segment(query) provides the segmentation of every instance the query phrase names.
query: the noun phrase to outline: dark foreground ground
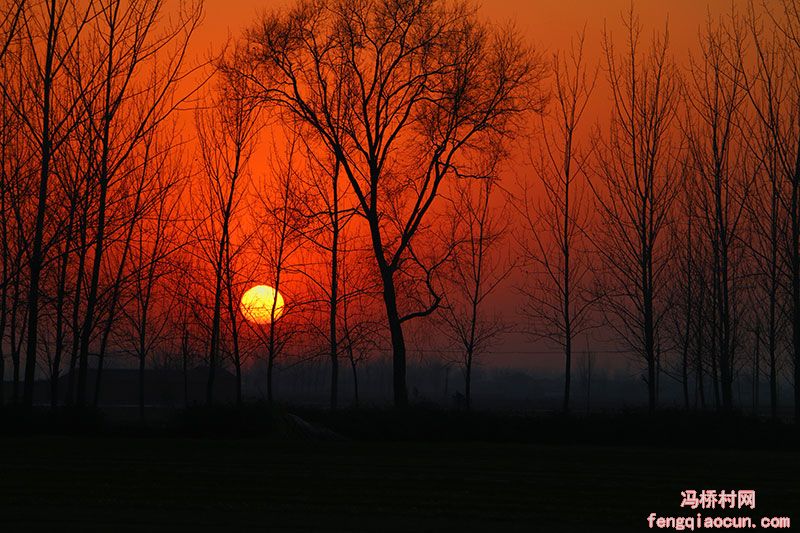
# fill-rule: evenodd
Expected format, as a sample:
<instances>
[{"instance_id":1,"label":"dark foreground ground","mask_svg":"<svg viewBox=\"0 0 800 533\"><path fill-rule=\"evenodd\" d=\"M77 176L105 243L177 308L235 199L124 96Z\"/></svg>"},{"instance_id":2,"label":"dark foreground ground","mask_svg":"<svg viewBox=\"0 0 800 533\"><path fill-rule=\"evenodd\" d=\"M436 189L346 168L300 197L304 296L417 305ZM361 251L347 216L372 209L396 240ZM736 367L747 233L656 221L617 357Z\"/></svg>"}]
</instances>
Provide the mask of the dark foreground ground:
<instances>
[{"instance_id":1,"label":"dark foreground ground","mask_svg":"<svg viewBox=\"0 0 800 533\"><path fill-rule=\"evenodd\" d=\"M685 435L687 447L588 443L548 442L547 435L524 442L433 439L370 438L368 429L362 437L328 440L282 431L232 438L214 434L188 436L170 432L138 432L117 430L75 435L22 432L0 436L0 531L50 530L115 531L489 531L644 531L651 511L666 517L692 514L679 508L681 489L756 490L756 510L746 513L758 522L762 516L788 516L800 522L800 454L795 446L763 441L761 446L730 447L692 446L691 435ZM704 515L732 516L724 511L702 511Z\"/></svg>"}]
</instances>

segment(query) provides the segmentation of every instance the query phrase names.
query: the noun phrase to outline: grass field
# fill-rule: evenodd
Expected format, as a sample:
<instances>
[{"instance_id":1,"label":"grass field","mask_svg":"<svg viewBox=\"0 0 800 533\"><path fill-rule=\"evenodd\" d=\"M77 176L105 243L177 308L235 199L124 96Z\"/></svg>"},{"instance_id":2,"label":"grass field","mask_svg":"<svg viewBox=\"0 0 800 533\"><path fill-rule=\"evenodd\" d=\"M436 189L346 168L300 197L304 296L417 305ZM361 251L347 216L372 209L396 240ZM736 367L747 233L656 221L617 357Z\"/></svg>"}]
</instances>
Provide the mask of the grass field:
<instances>
[{"instance_id":1,"label":"grass field","mask_svg":"<svg viewBox=\"0 0 800 533\"><path fill-rule=\"evenodd\" d=\"M13 436L0 438L0 530L165 531L488 531L643 531L650 511L663 515L686 515L679 507L681 489L756 489L757 505L751 516L790 515L800 509L800 454L792 451L679 450L652 447L550 446L505 443L453 442L316 442L254 438L246 439L102 436Z\"/></svg>"}]
</instances>

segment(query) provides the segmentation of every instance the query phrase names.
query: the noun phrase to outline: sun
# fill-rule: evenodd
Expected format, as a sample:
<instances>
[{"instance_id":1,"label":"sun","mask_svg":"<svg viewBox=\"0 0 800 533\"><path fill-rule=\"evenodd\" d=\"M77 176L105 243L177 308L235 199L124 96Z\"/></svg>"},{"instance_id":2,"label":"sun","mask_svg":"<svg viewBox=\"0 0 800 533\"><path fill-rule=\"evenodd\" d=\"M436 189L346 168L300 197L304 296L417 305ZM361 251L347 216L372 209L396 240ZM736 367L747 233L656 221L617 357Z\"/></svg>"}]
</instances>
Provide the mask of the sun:
<instances>
[{"instance_id":1,"label":"sun","mask_svg":"<svg viewBox=\"0 0 800 533\"><path fill-rule=\"evenodd\" d=\"M272 319L272 314L273 304L275 307L274 317L276 320L283 314L284 306L284 300L281 294L272 287L265 285L256 285L246 291L242 296L240 308L245 319L249 322L257 324L269 324Z\"/></svg>"}]
</instances>

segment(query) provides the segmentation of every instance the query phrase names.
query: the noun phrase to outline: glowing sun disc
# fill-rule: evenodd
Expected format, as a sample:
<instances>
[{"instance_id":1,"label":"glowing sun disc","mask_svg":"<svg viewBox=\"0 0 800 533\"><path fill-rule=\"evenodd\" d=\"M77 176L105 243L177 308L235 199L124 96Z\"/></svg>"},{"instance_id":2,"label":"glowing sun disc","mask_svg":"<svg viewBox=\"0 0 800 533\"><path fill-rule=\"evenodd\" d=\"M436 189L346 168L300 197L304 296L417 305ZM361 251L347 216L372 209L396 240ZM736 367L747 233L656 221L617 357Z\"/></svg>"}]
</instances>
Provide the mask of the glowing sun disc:
<instances>
[{"instance_id":1,"label":"glowing sun disc","mask_svg":"<svg viewBox=\"0 0 800 533\"><path fill-rule=\"evenodd\" d=\"M281 294L271 287L266 285L257 285L247 290L242 296L240 308L245 319L249 322L257 324L269 324L272 319L272 314L273 304L275 307L274 317L276 321L282 315L284 307L284 300Z\"/></svg>"}]
</instances>

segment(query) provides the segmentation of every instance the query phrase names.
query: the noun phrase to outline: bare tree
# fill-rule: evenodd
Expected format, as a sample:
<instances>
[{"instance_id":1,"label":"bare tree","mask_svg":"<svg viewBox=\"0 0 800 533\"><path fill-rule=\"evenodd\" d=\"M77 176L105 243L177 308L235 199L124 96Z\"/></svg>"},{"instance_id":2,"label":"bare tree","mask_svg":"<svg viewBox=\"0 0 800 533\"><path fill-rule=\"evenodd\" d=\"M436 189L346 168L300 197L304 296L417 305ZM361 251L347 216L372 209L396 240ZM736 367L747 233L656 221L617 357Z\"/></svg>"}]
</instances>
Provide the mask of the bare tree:
<instances>
[{"instance_id":1,"label":"bare tree","mask_svg":"<svg viewBox=\"0 0 800 533\"><path fill-rule=\"evenodd\" d=\"M682 387L684 406L688 410L691 404L690 395L690 373L694 379L702 397L702 338L705 334L703 324L707 317L704 313L704 272L706 268L704 243L699 239L698 218L698 207L695 198L697 192L693 173L687 171L684 183L684 190L677 202L677 220L671 227L670 239L675 245L671 279L668 283L671 319L667 329L680 355L678 374ZM691 360L696 358L696 367L691 367ZM692 368L698 369L696 374L692 372ZM702 333L696 334L699 329Z\"/></svg>"},{"instance_id":2,"label":"bare tree","mask_svg":"<svg viewBox=\"0 0 800 533\"><path fill-rule=\"evenodd\" d=\"M172 257L180 248L175 229L180 198L181 173L176 164L171 166L163 155L161 164L155 165L156 182L152 192L151 207L138 223L132 223L136 229L130 251L131 257L129 270L130 296L122 307L123 314L129 327L123 330L124 337L118 340L119 345L132 344L132 352L138 363L139 376L138 397L140 419L144 420L145 394L145 366L155 347L164 341L168 331L171 299L164 287L164 280L170 273Z\"/></svg>"},{"instance_id":3,"label":"bare tree","mask_svg":"<svg viewBox=\"0 0 800 533\"><path fill-rule=\"evenodd\" d=\"M699 175L698 200L705 215L704 226L707 239L711 246L713 263L712 274L715 320L716 356L720 371L722 408L729 411L732 407L732 388L735 362L737 313L739 313L738 283L742 276L744 246L739 234L753 179L748 157L743 109L746 95L742 88L740 56L742 30L734 12L727 21L714 21L709 18L700 39L699 57L692 57L690 61L690 74L687 78L688 91L685 98L689 105L686 133L693 171Z\"/></svg>"},{"instance_id":4,"label":"bare tree","mask_svg":"<svg viewBox=\"0 0 800 533\"><path fill-rule=\"evenodd\" d=\"M65 67L92 13L92 1L80 6L73 0L50 0L40 3L26 5L21 14L25 42L20 60L24 63L24 90L27 102L12 99L12 90L7 85L3 85L4 96L12 101L31 143L37 146L38 174L38 192L28 265L29 273L27 308L24 391L23 404L28 407L32 406L39 336L40 281L45 258L45 228L53 158L69 137L77 122L74 115L79 99L76 92L64 89L68 82Z\"/></svg>"},{"instance_id":5,"label":"bare tree","mask_svg":"<svg viewBox=\"0 0 800 533\"><path fill-rule=\"evenodd\" d=\"M243 377L242 373L243 357L241 346L241 323L239 313L239 302L235 295L242 292L239 272L236 267L237 260L244 250L247 243L245 239L233 251L229 240L228 244L225 249L224 265L225 269L224 283L225 287L228 319L232 344L232 352L236 382L236 404L241 407L243 400Z\"/></svg>"},{"instance_id":6,"label":"bare tree","mask_svg":"<svg viewBox=\"0 0 800 533\"><path fill-rule=\"evenodd\" d=\"M604 260L606 276L603 282L602 304L610 325L647 364L648 408L653 411L657 403L658 333L665 306L662 291L670 256L663 232L669 221L672 204L681 185L681 177L674 152L673 125L679 88L676 69L668 54L669 30L655 35L650 46L641 50L641 24L632 7L622 19L627 32L625 50L618 55L611 33L604 30L603 43L612 101L610 122L606 136L598 137L597 180L590 180L596 207L605 222L595 248Z\"/></svg>"},{"instance_id":7,"label":"bare tree","mask_svg":"<svg viewBox=\"0 0 800 533\"><path fill-rule=\"evenodd\" d=\"M360 405L358 367L369 359L370 354L376 351L386 339L379 319L380 281L361 259L365 253L359 253L354 244L344 237L339 245L342 258L339 274L341 297L341 333L345 354L350 365L353 381L353 399L356 407Z\"/></svg>"},{"instance_id":8,"label":"bare tree","mask_svg":"<svg viewBox=\"0 0 800 533\"><path fill-rule=\"evenodd\" d=\"M19 378L19 357L15 347L16 312L19 289L23 282L22 269L26 247L25 231L27 227L22 220L22 207L31 183L28 159L30 151L26 142L18 133L23 124L17 115L7 93L0 97L0 259L2 263L0 278L0 405L5 401L6 361L6 347L8 346L12 360L13 397L16 401ZM19 63L8 58L5 51L0 59L0 74L3 79L3 87L9 87L20 80ZM10 330L9 345L6 344L6 329ZM9 28L9 39L14 31ZM15 48L10 53L14 54L19 51ZM22 96L22 92L18 91L15 96Z\"/></svg>"},{"instance_id":9,"label":"bare tree","mask_svg":"<svg viewBox=\"0 0 800 533\"><path fill-rule=\"evenodd\" d=\"M754 229L750 248L759 274L758 281L761 291L766 297L766 312L763 335L767 350L770 411L772 416L777 418L778 398L779 351L786 324L782 310L785 306L787 270L784 258L784 237L788 232L786 211L783 204L786 197L786 187L781 170L774 129L779 110L774 108L784 97L784 87L781 82L786 66L777 33L772 33L770 40L765 40L761 19L751 7L747 15L747 23L751 34L756 66L745 65L742 83L756 118L750 131L754 152L759 160L761 172L757 174L755 188L761 194L752 194L747 206L749 210L749 224ZM761 308L762 303L754 299L755 308Z\"/></svg>"},{"instance_id":10,"label":"bare tree","mask_svg":"<svg viewBox=\"0 0 800 533\"><path fill-rule=\"evenodd\" d=\"M769 222L762 235L766 235L768 244L762 263L766 265L769 317L767 329L767 340L770 364L770 392L772 414L776 417L778 400L778 341L780 333L780 310L781 295L785 295L789 327L791 331L791 358L794 368L795 418L800 421L800 340L800 115L796 103L800 98L800 8L793 2L788 0L777 3L778 7L761 3L760 11L751 3L748 12L748 27L754 50L755 65L746 71L745 87L759 126L757 130L762 161L769 184ZM785 268L786 290L780 290Z\"/></svg>"},{"instance_id":11,"label":"bare tree","mask_svg":"<svg viewBox=\"0 0 800 533\"><path fill-rule=\"evenodd\" d=\"M212 109L198 112L197 119L197 129L204 170L208 183L207 197L208 209L208 239L212 246L208 253L213 266L213 295L207 394L207 403L212 404L215 374L219 359L221 317L226 275L230 273L230 256L231 229L242 192L242 179L246 178L247 166L252 155L259 128L258 111L245 93L243 82L230 71L220 74L221 78L217 86Z\"/></svg>"},{"instance_id":12,"label":"bare tree","mask_svg":"<svg viewBox=\"0 0 800 533\"><path fill-rule=\"evenodd\" d=\"M444 276L448 278L443 295L444 303L439 314L443 332L450 338L460 352L457 359L464 372L465 382L465 406L468 411L471 407L471 389L474 364L477 358L485 353L493 341L509 330L509 325L498 312L491 313L486 309L487 301L509 275L514 266L510 259L502 255L503 236L507 227L498 216L498 209L491 203L496 200L497 178L489 175L479 179L460 180L453 186L453 204L448 214L454 218L454 247L450 268Z\"/></svg>"},{"instance_id":13,"label":"bare tree","mask_svg":"<svg viewBox=\"0 0 800 533\"><path fill-rule=\"evenodd\" d=\"M586 338L586 349L580 362L579 371L579 376L585 388L586 413L591 412L591 398L592 380L594 376L596 364L596 354L591 350L588 337Z\"/></svg>"},{"instance_id":14,"label":"bare tree","mask_svg":"<svg viewBox=\"0 0 800 533\"><path fill-rule=\"evenodd\" d=\"M171 261L172 268L165 281L171 302L174 306L168 316L169 323L168 327L169 341L179 358L179 365L183 375L183 392L184 406L188 407L190 403L189 378L190 365L196 364L197 354L206 352L203 342L207 337L199 326L199 315L198 310L203 308L202 296L200 292L193 289L201 282L193 274L198 270L199 262L188 250L184 249L175 255Z\"/></svg>"},{"instance_id":15,"label":"bare tree","mask_svg":"<svg viewBox=\"0 0 800 533\"><path fill-rule=\"evenodd\" d=\"M538 100L526 98L529 86L542 74L542 67L513 31L504 31L479 21L475 10L464 3L432 0L389 1L326 0L317 2L301 1L285 12L268 14L248 32L242 48L252 66L249 77L262 100L283 108L316 135L321 148L334 154L356 197L368 225L377 268L381 276L388 325L392 340L394 401L397 406L407 405L404 322L434 313L439 301L432 295L424 308L404 311L405 299L397 290L399 271L417 232L435 202L442 183L447 177L469 172L469 155L508 138L515 130L514 120L524 109L541 107Z\"/></svg>"},{"instance_id":16,"label":"bare tree","mask_svg":"<svg viewBox=\"0 0 800 533\"><path fill-rule=\"evenodd\" d=\"M171 142L159 143L161 135L171 140L170 132L153 132L143 138L135 157L130 157L125 169L126 181L123 194L108 203L114 207L110 217L118 219L117 224L109 224L107 228L106 249L107 266L112 272L99 292L96 323L105 322L101 332L97 360L93 403L96 408L100 400L102 380L108 346L117 321L120 308L124 308L123 291L131 284L142 286L142 280L136 276L143 275L142 270L132 269L129 264L135 251L137 232L141 232L145 220L163 208L164 196L181 177L166 166L172 146ZM156 224L155 229L159 234L156 240L159 245L163 243L163 229ZM138 254L143 258L145 254L143 239L139 238ZM142 298L148 301L145 305L149 310L152 302L150 296L142 294ZM140 267L144 268L144 260L140 260ZM144 378L141 370L139 379ZM111 248L115 243L118 249ZM103 313L105 320L101 320Z\"/></svg>"},{"instance_id":17,"label":"bare tree","mask_svg":"<svg viewBox=\"0 0 800 533\"><path fill-rule=\"evenodd\" d=\"M98 73L84 83L91 88L82 99L89 125L99 147L93 165L98 186L96 231L80 345L77 400L79 406L85 402L89 347L96 323L95 310L97 306L101 269L108 235L107 222L109 193L114 184L124 180L127 161L144 137L162 124L187 96L176 96L176 85L188 75L184 64L189 41L201 19L203 7L199 3L183 5L171 26L163 28L164 34L157 33L163 3L159 0L137 0L129 3L118 0L96 0L93 5L97 39ZM157 68L157 74L148 74L146 69Z\"/></svg>"},{"instance_id":18,"label":"bare tree","mask_svg":"<svg viewBox=\"0 0 800 533\"><path fill-rule=\"evenodd\" d=\"M529 333L535 338L553 341L563 348L565 369L563 409L569 412L573 338L590 326L588 319L593 298L588 291L590 267L585 251L587 242L583 235L588 221L587 205L578 181L585 178L586 155L579 145L578 128L596 82L597 70L586 65L584 58L585 29L573 39L567 52L554 54L552 61L554 76L552 91L554 95L551 112L542 118L540 140L533 163L544 193L537 203L529 185L523 185L522 197L517 203L523 221L523 233L518 237L525 262L531 272L520 290L527 300L522 311L530 321Z\"/></svg>"},{"instance_id":19,"label":"bare tree","mask_svg":"<svg viewBox=\"0 0 800 533\"><path fill-rule=\"evenodd\" d=\"M261 328L254 328L266 347L266 390L268 403L274 402L273 376L277 360L292 337L301 333L297 325L290 322L292 316L303 304L300 294L287 295L280 308L278 298L288 285L286 277L295 271L296 256L304 244L303 235L307 233L305 225L309 223L303 215L303 205L308 205L308 201L297 196L302 192L297 186L300 182L297 155L299 140L296 132L289 132L289 142L282 153L276 152L270 160L269 182L257 192L262 222L257 229L260 256L264 262L274 290L266 332Z\"/></svg>"},{"instance_id":20,"label":"bare tree","mask_svg":"<svg viewBox=\"0 0 800 533\"><path fill-rule=\"evenodd\" d=\"M60 158L56 163L57 171L55 175L63 206L55 205L55 216L60 222L56 225L61 229L55 232L59 236L55 245L57 252L57 278L55 290L55 324L50 325L54 332L53 358L48 362L50 381L51 408L58 407L59 381L61 371L61 363L65 348L68 322L68 305L73 301L67 289L71 289L75 259L85 257L85 249L79 247L84 242L79 232L80 228L85 226L85 221L88 216L86 209L88 205L87 198L89 189L84 178L88 157L86 146L86 136L79 133L75 139L65 145Z\"/></svg>"},{"instance_id":21,"label":"bare tree","mask_svg":"<svg viewBox=\"0 0 800 533\"><path fill-rule=\"evenodd\" d=\"M305 272L309 282L317 287L324 295L327 305L327 336L331 369L330 402L331 409L336 409L338 404L339 362L340 344L339 313L342 302L348 295L342 293L341 270L345 258L341 252L343 234L348 224L355 214L355 210L347 204L347 184L343 178L340 163L329 153L317 154L313 145L301 137L308 168L307 172L299 175L300 184L297 188L304 188L314 193L299 195L304 216L316 223L310 224L304 221L303 225L307 230L301 229L306 239L323 253L329 256L326 275L322 276L313 268Z\"/></svg>"}]
</instances>

